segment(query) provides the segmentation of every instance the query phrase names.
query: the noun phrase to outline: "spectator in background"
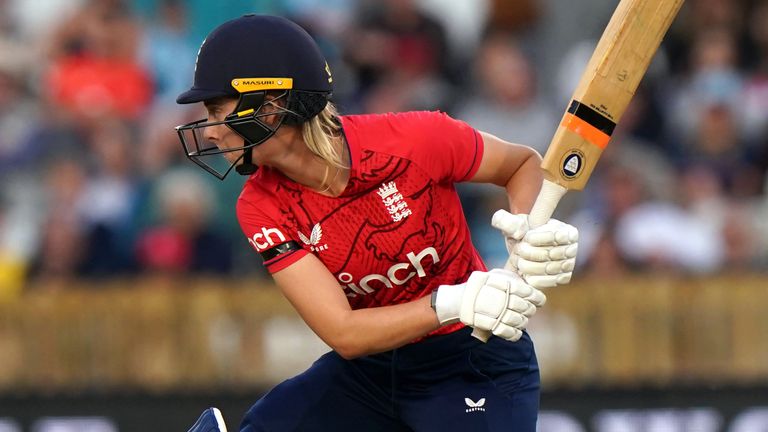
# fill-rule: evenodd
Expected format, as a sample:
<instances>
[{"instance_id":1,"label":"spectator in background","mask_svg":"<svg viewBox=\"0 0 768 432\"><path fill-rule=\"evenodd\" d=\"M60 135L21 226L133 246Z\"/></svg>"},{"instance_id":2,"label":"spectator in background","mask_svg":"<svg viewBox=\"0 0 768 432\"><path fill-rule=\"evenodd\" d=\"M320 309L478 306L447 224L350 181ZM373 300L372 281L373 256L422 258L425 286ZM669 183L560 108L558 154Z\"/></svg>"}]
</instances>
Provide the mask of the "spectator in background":
<instances>
[{"instance_id":1,"label":"spectator in background","mask_svg":"<svg viewBox=\"0 0 768 432\"><path fill-rule=\"evenodd\" d=\"M719 234L723 249L721 270L728 272L746 271L759 269L759 255L758 246L759 237L754 234L759 232L753 217L752 202L727 195L717 173L705 166L692 165L680 173L678 184L680 189L681 203L691 214L700 223L709 225L709 229Z\"/></svg>"},{"instance_id":2,"label":"spectator in background","mask_svg":"<svg viewBox=\"0 0 768 432\"><path fill-rule=\"evenodd\" d=\"M580 230L580 252L585 258L579 265L584 273L611 277L626 271L639 271L709 273L720 269L722 262L722 244L719 225L694 213L689 209L668 200L661 199L652 191L650 178L663 171L651 159L629 156L638 153L628 152L621 158L609 158L601 163L601 172L588 187L591 195L603 198L601 203L580 210L570 219ZM680 238L686 238L686 247L681 246ZM675 187L673 181L668 183L668 187Z\"/></svg>"},{"instance_id":3,"label":"spectator in background","mask_svg":"<svg viewBox=\"0 0 768 432\"><path fill-rule=\"evenodd\" d=\"M133 147L135 140L128 125L116 118L109 121L104 120L97 124L88 138L89 153L93 158L83 197L80 205L87 248L83 271L90 276L114 276L125 274L132 270L133 262L131 251L135 229L134 222L140 189L137 182Z\"/></svg>"},{"instance_id":4,"label":"spectator in background","mask_svg":"<svg viewBox=\"0 0 768 432\"><path fill-rule=\"evenodd\" d=\"M470 77L471 70L465 66L471 63L483 36L486 32L487 22L492 17L491 0L452 0L448 8L446 0L417 0L421 10L439 22L445 31L453 65L452 67L455 81L460 85L465 85ZM526 2L519 0L514 5L519 5Z\"/></svg>"},{"instance_id":5,"label":"spectator in background","mask_svg":"<svg viewBox=\"0 0 768 432\"><path fill-rule=\"evenodd\" d=\"M89 0L86 6L69 20L64 22L53 34L49 51L51 62L45 78L46 87L54 105L67 111L76 121L88 125L102 116L115 116L126 119L135 120L141 115L150 103L153 93L150 76L137 61L137 53L140 36L140 27L124 2L120 0Z\"/></svg>"},{"instance_id":6,"label":"spectator in background","mask_svg":"<svg viewBox=\"0 0 768 432\"><path fill-rule=\"evenodd\" d=\"M663 271L693 273L711 273L721 269L724 257L724 246L722 234L725 199L718 179L712 172L692 169L675 170L668 160L631 140L627 142L622 141L611 146L606 159L612 174L601 184L614 192L609 193L612 210L605 226L613 230L612 239L619 256L629 264L630 268L641 271ZM689 239L690 243L686 248L680 247L679 237ZM628 120L635 119L630 108ZM623 128L618 128L620 139ZM634 184L633 188L627 188L627 184Z\"/></svg>"},{"instance_id":7,"label":"spectator in background","mask_svg":"<svg viewBox=\"0 0 768 432\"><path fill-rule=\"evenodd\" d=\"M616 226L623 215L645 200L648 195L648 191L644 182L643 170L619 164L613 164L609 160L603 161L593 176L585 194L598 197L599 201L576 212L570 219L580 232L580 254L584 258L577 263L582 274L592 273L598 275L622 273L631 269L631 264L617 244L616 233Z\"/></svg>"},{"instance_id":8,"label":"spectator in background","mask_svg":"<svg viewBox=\"0 0 768 432\"><path fill-rule=\"evenodd\" d=\"M755 230L752 234L752 238L755 242L756 256L756 263L763 273L768 266L768 197L764 195L759 199L754 202L750 212L753 226Z\"/></svg>"},{"instance_id":9,"label":"spectator in background","mask_svg":"<svg viewBox=\"0 0 768 432\"><path fill-rule=\"evenodd\" d=\"M737 57L744 57L738 66L742 67L749 56L749 48L746 42L748 38L744 18L749 15L746 1L719 0L689 0L673 24L664 42L670 52L671 70L676 74L686 75L696 68L690 55L702 34L714 29L718 29L733 36L737 44L736 49Z\"/></svg>"},{"instance_id":10,"label":"spectator in background","mask_svg":"<svg viewBox=\"0 0 768 432\"><path fill-rule=\"evenodd\" d=\"M276 5L278 9L276 13L293 18L300 22L306 22L317 32L334 37L341 37L342 33L347 29L353 17L357 7L360 2L356 0L282 0ZM331 47L324 47L322 41L318 41L324 51L329 48L335 49Z\"/></svg>"},{"instance_id":11,"label":"spectator in background","mask_svg":"<svg viewBox=\"0 0 768 432\"><path fill-rule=\"evenodd\" d=\"M168 168L186 161L183 155L179 155L178 146L178 136L174 130L169 130L165 124L169 119L173 119L180 124L198 118L200 113L193 109L181 109L177 107L164 109L158 105L151 113L155 114L146 118L138 135L137 156L140 160L136 169L140 172L136 173L150 181Z\"/></svg>"},{"instance_id":12,"label":"spectator in background","mask_svg":"<svg viewBox=\"0 0 768 432\"><path fill-rule=\"evenodd\" d=\"M745 134L750 142L755 142L758 148L762 150L758 156L762 161L764 166L768 166L768 0L762 0L757 3L754 11L750 14L749 29L754 48L750 57L754 62L754 69L747 79L742 102L744 119Z\"/></svg>"},{"instance_id":13,"label":"spectator in background","mask_svg":"<svg viewBox=\"0 0 768 432\"><path fill-rule=\"evenodd\" d=\"M691 12L692 29L691 27L692 34L710 28L721 28L733 33L740 32L743 28L746 2L742 1L722 0L694 0L688 5Z\"/></svg>"},{"instance_id":14,"label":"spectator in background","mask_svg":"<svg viewBox=\"0 0 768 432\"><path fill-rule=\"evenodd\" d=\"M729 198L723 185L719 178L718 174L704 165L691 164L684 169L679 171L676 181L678 187L681 205L686 208L699 219L709 221L716 230L725 224L727 210L729 205Z\"/></svg>"},{"instance_id":15,"label":"spectator in background","mask_svg":"<svg viewBox=\"0 0 768 432\"><path fill-rule=\"evenodd\" d=\"M759 232L757 227L758 223L753 214L754 210L752 206L744 202L737 202L727 207L726 218L722 226L721 232L724 248L722 271L727 274L742 275L746 273L756 273L765 270L765 257L760 257L760 239L755 234Z\"/></svg>"},{"instance_id":16,"label":"spectator in background","mask_svg":"<svg viewBox=\"0 0 768 432\"><path fill-rule=\"evenodd\" d=\"M44 218L41 222L37 259L34 265L32 276L43 286L61 287L80 274L86 252L86 243L80 209L86 182L86 173L81 164L73 159L60 159L52 163L46 171L45 190Z\"/></svg>"},{"instance_id":17,"label":"spectator in background","mask_svg":"<svg viewBox=\"0 0 768 432\"><path fill-rule=\"evenodd\" d=\"M0 66L0 132L0 179L7 179L7 175L23 167L30 157L30 148L24 145L25 141L32 132L34 124L30 119L37 119L39 111L29 95L24 80L24 76L31 71L22 63L23 55L18 62L5 55L12 56L22 51L21 47L10 44L6 44L0 40Z\"/></svg>"},{"instance_id":18,"label":"spectator in background","mask_svg":"<svg viewBox=\"0 0 768 432\"><path fill-rule=\"evenodd\" d=\"M610 221L606 224L603 224L596 233L597 237L591 239L590 250L590 254L585 262L580 265L580 275L589 277L595 279L615 279L623 277L635 270L633 264L618 246L616 236L616 227Z\"/></svg>"},{"instance_id":19,"label":"spectator in background","mask_svg":"<svg viewBox=\"0 0 768 432\"><path fill-rule=\"evenodd\" d=\"M358 98L361 109L366 112L383 112L413 109L424 109L445 108L449 102L450 92L448 81L450 74L450 56L445 31L439 23L421 11L413 0L394 0L375 4L362 12L359 20L353 26L345 43L346 58L357 75L359 93Z\"/></svg>"},{"instance_id":20,"label":"spectator in background","mask_svg":"<svg viewBox=\"0 0 768 432\"><path fill-rule=\"evenodd\" d=\"M44 161L42 148L30 142L30 137L34 132L41 117L39 107L31 93L29 77L35 76L37 57L33 46L24 36L24 32L15 12L19 4L10 0L0 0L0 301L12 299L20 294L27 281L28 275L40 255L39 243L41 232L40 226L45 215L41 208L41 190L37 176Z\"/></svg>"},{"instance_id":21,"label":"spectator in background","mask_svg":"<svg viewBox=\"0 0 768 432\"><path fill-rule=\"evenodd\" d=\"M0 180L8 180L7 175L18 168L30 151L23 146L23 142L33 128L33 121L39 114L27 85L26 78L34 73L34 65L36 58L20 35L17 23L10 12L10 5L7 0L0 0L0 132Z\"/></svg>"},{"instance_id":22,"label":"spectator in background","mask_svg":"<svg viewBox=\"0 0 768 432\"><path fill-rule=\"evenodd\" d=\"M701 164L717 175L718 179L729 195L736 197L754 197L762 192L765 167L756 153L758 149L744 141L742 134L743 129L739 128L737 114L734 108L727 103L716 100L703 101L692 140L686 148L683 156L686 164Z\"/></svg>"},{"instance_id":23,"label":"spectator in background","mask_svg":"<svg viewBox=\"0 0 768 432\"><path fill-rule=\"evenodd\" d=\"M26 283L29 269L38 252L37 244L40 231L39 226L43 215L40 210L39 187L31 182L29 177L4 175L0 192L0 302L8 299L12 299L19 295Z\"/></svg>"},{"instance_id":24,"label":"spectator in background","mask_svg":"<svg viewBox=\"0 0 768 432\"><path fill-rule=\"evenodd\" d=\"M171 275L200 274L226 275L232 268L232 253L229 242L217 229L212 218L212 213L215 200L214 191L196 173L181 169L171 171L159 178L154 190L154 205L158 210L157 221L138 235L137 254L141 272Z\"/></svg>"},{"instance_id":25,"label":"spectator in background","mask_svg":"<svg viewBox=\"0 0 768 432\"><path fill-rule=\"evenodd\" d=\"M666 271L703 274L716 272L721 269L723 258L723 245L721 235L710 223L697 219L683 209L671 203L660 201L650 201L632 208L618 221L616 228L616 242L623 254L640 270L660 272ZM682 246L679 238L686 238L686 245Z\"/></svg>"},{"instance_id":26,"label":"spectator in background","mask_svg":"<svg viewBox=\"0 0 768 432\"><path fill-rule=\"evenodd\" d=\"M154 87L154 95L151 105L142 117L141 129L138 131L136 147L140 150L135 153L139 159L136 168L136 175L150 182L161 172L180 161L176 134L165 126L169 118L181 123L188 117L197 119L197 113L193 114L175 104L175 96L186 87L189 77L193 74L196 54L199 42L193 43L188 21L189 5L181 0L159 0L152 8L146 30L142 36L139 51L139 57L144 68L150 72Z\"/></svg>"},{"instance_id":27,"label":"spectator in background","mask_svg":"<svg viewBox=\"0 0 768 432\"><path fill-rule=\"evenodd\" d=\"M345 47L343 42L350 31L355 11L360 7L356 1L352 0L289 0L280 2L280 15L287 17L305 28L317 43L327 62L339 82L334 92L334 99L339 105L348 106L354 109L358 95L357 81L354 70L342 59L345 55Z\"/></svg>"},{"instance_id":28,"label":"spectator in background","mask_svg":"<svg viewBox=\"0 0 768 432\"><path fill-rule=\"evenodd\" d=\"M692 69L689 80L681 86L675 97L670 115L672 120L668 125L668 134L671 141L677 143L680 156L678 163L691 164L702 164L717 172L726 192L735 196L754 196L762 191L763 173L766 167L764 152L755 142L750 142L746 133L743 98L745 89L743 73L737 68L738 60L735 36L723 28L702 30L696 39L691 56Z\"/></svg>"},{"instance_id":29,"label":"spectator in background","mask_svg":"<svg viewBox=\"0 0 768 432\"><path fill-rule=\"evenodd\" d=\"M744 104L748 136L752 137L761 151L758 155L763 161L763 167L768 166L768 0L761 0L756 3L755 8L750 15L749 27L751 39L754 43L755 48L752 56L755 60L755 67L752 75L746 85ZM757 258L756 264L758 268L765 269L768 262L768 195L768 168L764 168L762 172L763 182L762 196L756 200L754 208L748 212L751 216L752 226L756 228L756 235L751 235L750 239L756 242L755 246Z\"/></svg>"},{"instance_id":30,"label":"spectator in background","mask_svg":"<svg viewBox=\"0 0 768 432\"><path fill-rule=\"evenodd\" d=\"M168 109L174 105L175 95L183 91L189 78L193 72L197 47L190 40L189 30L187 24L187 8L184 2L180 0L162 0L159 5L154 20L150 22L142 36L139 48L139 57L146 70L150 72L154 85L154 103L161 105L160 109Z\"/></svg>"},{"instance_id":31,"label":"spectator in background","mask_svg":"<svg viewBox=\"0 0 768 432\"><path fill-rule=\"evenodd\" d=\"M38 50L43 48L46 39L50 38L52 32L63 20L69 18L82 8L88 0L1 0L0 7L3 12L0 16L5 17L14 23L18 36L28 44L27 48L31 50L37 56L42 55Z\"/></svg>"},{"instance_id":32,"label":"spectator in background","mask_svg":"<svg viewBox=\"0 0 768 432\"><path fill-rule=\"evenodd\" d=\"M530 0L519 0L514 2L510 2L506 0L491 0L491 12L489 18L488 27L493 30L500 30L506 32L517 34L523 34L533 29L540 19L541 13L541 2Z\"/></svg>"},{"instance_id":33,"label":"spectator in background","mask_svg":"<svg viewBox=\"0 0 768 432\"><path fill-rule=\"evenodd\" d=\"M512 34L504 32L495 32L486 36L481 45L472 67L474 73L473 86L468 88L469 94L456 109L456 116L481 129L500 137L504 137L517 142L524 142L543 154L547 147L556 128L559 115L548 105L539 92L534 69L529 57Z\"/></svg>"}]
</instances>

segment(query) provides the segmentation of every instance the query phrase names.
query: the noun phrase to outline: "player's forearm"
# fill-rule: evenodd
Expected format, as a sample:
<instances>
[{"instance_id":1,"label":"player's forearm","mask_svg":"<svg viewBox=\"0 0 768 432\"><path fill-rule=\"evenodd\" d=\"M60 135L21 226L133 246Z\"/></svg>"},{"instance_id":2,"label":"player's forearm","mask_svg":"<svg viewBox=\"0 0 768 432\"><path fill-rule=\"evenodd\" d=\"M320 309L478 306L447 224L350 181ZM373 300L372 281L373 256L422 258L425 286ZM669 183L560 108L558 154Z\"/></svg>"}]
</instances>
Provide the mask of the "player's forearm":
<instances>
[{"instance_id":1,"label":"player's forearm","mask_svg":"<svg viewBox=\"0 0 768 432\"><path fill-rule=\"evenodd\" d=\"M484 144L484 154L480 165L471 182L491 183L505 188L510 200L510 209L512 213L527 213L532 207L542 183L541 157L533 148L523 145L508 142L485 132L481 132Z\"/></svg>"},{"instance_id":2,"label":"player's forearm","mask_svg":"<svg viewBox=\"0 0 768 432\"><path fill-rule=\"evenodd\" d=\"M347 298L335 278L317 257L308 254L289 267L273 274L275 281L302 318L323 341L345 358L352 358L392 349L406 344L422 336L439 327L437 316L430 306L429 296L404 304L355 310L351 309Z\"/></svg>"},{"instance_id":3,"label":"player's forearm","mask_svg":"<svg viewBox=\"0 0 768 432\"><path fill-rule=\"evenodd\" d=\"M342 319L339 324L339 329L328 339L333 349L346 358L352 358L389 350L402 346L438 328L439 324L436 316L430 305L430 298L428 296L411 302L397 305L362 309L349 311Z\"/></svg>"},{"instance_id":4,"label":"player's forearm","mask_svg":"<svg viewBox=\"0 0 768 432\"><path fill-rule=\"evenodd\" d=\"M540 167L541 161L541 156L536 152L532 150L529 155L512 175L507 182L505 186L506 191L509 198L510 212L514 214L521 213L527 214L531 209L535 201L542 183L543 179L542 171Z\"/></svg>"}]
</instances>

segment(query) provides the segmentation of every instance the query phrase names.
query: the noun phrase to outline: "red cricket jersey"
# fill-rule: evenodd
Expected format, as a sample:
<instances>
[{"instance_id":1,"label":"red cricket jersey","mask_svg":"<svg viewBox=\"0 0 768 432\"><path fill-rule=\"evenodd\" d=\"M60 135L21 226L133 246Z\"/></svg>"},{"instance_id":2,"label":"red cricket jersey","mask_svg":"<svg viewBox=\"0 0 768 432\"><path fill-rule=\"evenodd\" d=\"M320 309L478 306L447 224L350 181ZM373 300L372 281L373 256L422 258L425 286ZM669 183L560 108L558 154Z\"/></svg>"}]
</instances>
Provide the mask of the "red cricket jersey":
<instances>
[{"instance_id":1,"label":"red cricket jersey","mask_svg":"<svg viewBox=\"0 0 768 432\"><path fill-rule=\"evenodd\" d=\"M478 169L483 153L483 141L478 132L465 123L438 112L410 112L395 114L347 116L340 117L351 155L351 173L346 189L339 197L327 197L289 179L276 170L263 167L248 179L238 200L237 217L250 244L265 257L265 265L272 274L282 270L309 253L315 254L336 278L354 309L405 303L427 295L441 284L454 284L466 281L472 271L487 269L473 246L454 183L470 179ZM302 247L281 252L280 246L292 241ZM447 333L460 328L461 324L442 328L435 333Z\"/></svg>"}]
</instances>

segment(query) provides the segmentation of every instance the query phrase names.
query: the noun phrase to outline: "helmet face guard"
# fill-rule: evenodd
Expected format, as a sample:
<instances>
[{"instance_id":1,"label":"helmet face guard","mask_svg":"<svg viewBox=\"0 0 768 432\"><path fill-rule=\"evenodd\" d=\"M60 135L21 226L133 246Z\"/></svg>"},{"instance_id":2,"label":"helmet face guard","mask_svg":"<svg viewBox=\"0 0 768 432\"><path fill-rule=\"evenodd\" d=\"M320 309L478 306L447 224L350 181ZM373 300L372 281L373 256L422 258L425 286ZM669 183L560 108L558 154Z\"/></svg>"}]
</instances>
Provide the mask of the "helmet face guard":
<instances>
[{"instance_id":1,"label":"helmet face guard","mask_svg":"<svg viewBox=\"0 0 768 432\"><path fill-rule=\"evenodd\" d=\"M272 99L266 100L266 91L257 91L242 94L235 110L221 121L210 122L205 119L194 121L175 128L187 157L193 162L221 180L225 178L234 167L240 174L249 175L255 172L258 167L251 163L251 149L271 138L283 123L286 114L292 113L287 109L276 105L276 110L265 113L261 112L264 106L276 100L287 96L287 91ZM212 142L205 138L204 128L225 125L244 139L244 145L240 147L220 149ZM223 155L228 153L242 151L239 158L231 163ZM273 115L278 116L278 121L273 125L268 125L262 118Z\"/></svg>"}]
</instances>

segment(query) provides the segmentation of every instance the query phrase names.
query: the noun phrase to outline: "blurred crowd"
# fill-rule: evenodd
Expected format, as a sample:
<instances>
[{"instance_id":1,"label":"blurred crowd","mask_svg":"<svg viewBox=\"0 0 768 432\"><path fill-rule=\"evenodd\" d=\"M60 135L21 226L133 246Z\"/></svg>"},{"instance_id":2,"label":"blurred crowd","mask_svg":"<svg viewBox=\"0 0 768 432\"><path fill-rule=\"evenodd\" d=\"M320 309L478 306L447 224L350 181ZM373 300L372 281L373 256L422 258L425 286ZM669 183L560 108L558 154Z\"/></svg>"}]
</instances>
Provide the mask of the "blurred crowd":
<instances>
[{"instance_id":1,"label":"blurred crowd","mask_svg":"<svg viewBox=\"0 0 768 432\"><path fill-rule=\"evenodd\" d=\"M13 296L30 284L55 287L72 280L150 275L177 277L263 275L258 256L248 248L234 218L234 204L243 179L233 174L222 183L186 160L172 127L204 116L198 107L176 106L174 97L191 84L196 52L205 34L221 22L248 12L283 14L302 24L319 42L334 73L334 100L344 114L430 109L441 109L485 132L544 151L597 40L616 3L610 0L587 0L565 4L552 0L221 0L0 0L0 298ZM578 273L610 277L630 272L659 271L692 274L763 271L768 267L768 202L765 191L768 168L768 0L687 0L584 192L568 194L555 216L575 224L582 234ZM506 254L501 237L488 225L492 212L507 205L502 189L463 183L460 191L476 243L490 266L502 265Z\"/></svg>"}]
</instances>

